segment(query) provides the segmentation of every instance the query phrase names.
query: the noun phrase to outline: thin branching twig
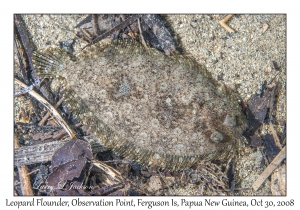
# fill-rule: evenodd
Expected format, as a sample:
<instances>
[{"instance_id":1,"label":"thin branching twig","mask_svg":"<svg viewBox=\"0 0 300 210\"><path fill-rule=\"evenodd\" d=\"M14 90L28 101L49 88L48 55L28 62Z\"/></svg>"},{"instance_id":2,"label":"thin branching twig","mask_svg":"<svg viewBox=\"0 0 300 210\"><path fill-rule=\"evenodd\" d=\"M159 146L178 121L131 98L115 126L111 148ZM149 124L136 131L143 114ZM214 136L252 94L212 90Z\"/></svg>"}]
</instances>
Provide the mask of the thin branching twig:
<instances>
[{"instance_id":1,"label":"thin branching twig","mask_svg":"<svg viewBox=\"0 0 300 210\"><path fill-rule=\"evenodd\" d=\"M45 99L41 96L35 91L34 90L30 90L28 93L32 96L37 100L43 104L44 106L48 108L51 113L52 111L53 116L57 119L60 125L64 128L71 138L75 138L76 134L75 133L69 126L61 116L57 110ZM24 88L28 88L28 86L22 82L15 78L14 81L18 84Z\"/></svg>"},{"instance_id":2,"label":"thin branching twig","mask_svg":"<svg viewBox=\"0 0 300 210\"><path fill-rule=\"evenodd\" d=\"M50 116L50 112L48 112L39 123L38 125L41 126L43 126L46 121ZM54 107L55 109L58 108L63 101L64 99L64 97L62 97L57 103Z\"/></svg>"},{"instance_id":3,"label":"thin branching twig","mask_svg":"<svg viewBox=\"0 0 300 210\"><path fill-rule=\"evenodd\" d=\"M102 40L115 32L120 30L124 28L133 22L137 19L141 17L143 15L133 15L127 19L110 30L97 37L92 41L84 47L83 47L82 51L83 50L87 47L92 45Z\"/></svg>"}]
</instances>

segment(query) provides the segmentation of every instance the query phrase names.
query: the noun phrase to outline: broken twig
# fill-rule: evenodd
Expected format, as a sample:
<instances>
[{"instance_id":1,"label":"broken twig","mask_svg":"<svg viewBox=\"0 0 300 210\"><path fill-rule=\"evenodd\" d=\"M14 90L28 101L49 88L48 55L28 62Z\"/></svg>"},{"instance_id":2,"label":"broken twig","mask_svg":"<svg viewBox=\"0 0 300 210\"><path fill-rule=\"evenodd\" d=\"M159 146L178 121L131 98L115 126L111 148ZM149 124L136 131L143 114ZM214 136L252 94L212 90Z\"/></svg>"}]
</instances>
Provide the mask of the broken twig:
<instances>
[{"instance_id":1,"label":"broken twig","mask_svg":"<svg viewBox=\"0 0 300 210\"><path fill-rule=\"evenodd\" d=\"M114 182L110 184L116 184L123 181L124 179L119 171L118 171L112 167L100 161L93 160L93 163L94 167L95 167L101 170L111 177L113 179L109 181L111 181Z\"/></svg>"},{"instance_id":2,"label":"broken twig","mask_svg":"<svg viewBox=\"0 0 300 210\"><path fill-rule=\"evenodd\" d=\"M139 18L138 19L138 27L140 35L141 41L145 48L145 49L149 50L148 49L147 45L142 34L142 31Z\"/></svg>"},{"instance_id":3,"label":"broken twig","mask_svg":"<svg viewBox=\"0 0 300 210\"><path fill-rule=\"evenodd\" d=\"M48 112L39 123L38 125L41 126L43 126L46 121L49 117L50 116L50 112ZM61 103L63 102L64 98L63 96L57 103L54 107L55 109L60 106Z\"/></svg>"},{"instance_id":4,"label":"broken twig","mask_svg":"<svg viewBox=\"0 0 300 210\"><path fill-rule=\"evenodd\" d=\"M61 116L57 110L45 99L41 96L35 91L34 90L30 90L28 93L50 110L55 118L57 119L60 125L64 128L71 138L73 138L77 135L75 133L69 126ZM24 88L28 88L28 86L22 82L15 78L14 81L18 84Z\"/></svg>"},{"instance_id":5,"label":"broken twig","mask_svg":"<svg viewBox=\"0 0 300 210\"><path fill-rule=\"evenodd\" d=\"M27 166L23 165L24 166L18 165L17 164L19 175L19 177L21 185L22 194L25 196L33 196L34 194L31 185L31 183ZM14 145L15 149L20 147L19 142L19 140L16 134L14 134Z\"/></svg>"},{"instance_id":6,"label":"broken twig","mask_svg":"<svg viewBox=\"0 0 300 210\"><path fill-rule=\"evenodd\" d=\"M92 14L92 22L91 20L93 28L93 32L94 34L92 35L96 36L94 37L99 36L98 23L98 15L96 14Z\"/></svg>"},{"instance_id":7,"label":"broken twig","mask_svg":"<svg viewBox=\"0 0 300 210\"><path fill-rule=\"evenodd\" d=\"M226 30L230 33L232 33L235 31L229 27L226 23L228 20L232 18L233 14L229 14L231 15L228 15L223 19L220 21L219 22L220 25Z\"/></svg>"}]
</instances>

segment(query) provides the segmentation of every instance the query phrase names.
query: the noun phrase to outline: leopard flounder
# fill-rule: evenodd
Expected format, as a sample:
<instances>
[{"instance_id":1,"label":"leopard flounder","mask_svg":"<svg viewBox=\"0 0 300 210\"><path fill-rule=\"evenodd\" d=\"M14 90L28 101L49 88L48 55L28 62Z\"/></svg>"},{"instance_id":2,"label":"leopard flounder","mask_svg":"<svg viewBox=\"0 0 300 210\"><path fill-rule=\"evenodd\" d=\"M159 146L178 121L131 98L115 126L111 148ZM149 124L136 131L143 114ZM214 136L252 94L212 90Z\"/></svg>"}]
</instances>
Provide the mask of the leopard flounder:
<instances>
[{"instance_id":1,"label":"leopard flounder","mask_svg":"<svg viewBox=\"0 0 300 210\"><path fill-rule=\"evenodd\" d=\"M66 106L83 125L99 139L100 143L120 154L147 166L157 166L171 170L181 170L189 167L199 160L224 159L236 149L243 130L245 126L245 120L239 104L237 95L212 78L209 72L192 59L179 55L169 57L154 49L146 49L140 43L132 41L111 41L96 44L82 51L74 62L66 52L58 48L47 48L34 52L34 63L37 71L41 76L55 78L53 86L62 88L66 99Z\"/></svg>"}]
</instances>

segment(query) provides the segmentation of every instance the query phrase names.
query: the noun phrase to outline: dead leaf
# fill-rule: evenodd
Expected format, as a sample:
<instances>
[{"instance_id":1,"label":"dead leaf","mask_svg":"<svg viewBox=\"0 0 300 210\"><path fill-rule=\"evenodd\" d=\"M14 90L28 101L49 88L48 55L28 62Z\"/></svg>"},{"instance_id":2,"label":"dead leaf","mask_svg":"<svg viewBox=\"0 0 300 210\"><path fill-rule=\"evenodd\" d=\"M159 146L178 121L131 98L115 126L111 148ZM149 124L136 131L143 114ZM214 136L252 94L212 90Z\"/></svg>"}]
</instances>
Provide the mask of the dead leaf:
<instances>
[{"instance_id":1,"label":"dead leaf","mask_svg":"<svg viewBox=\"0 0 300 210\"><path fill-rule=\"evenodd\" d=\"M280 152L280 149L275 143L273 136L269 134L266 134L265 137L265 142L266 154L270 162L271 161L272 161L275 156Z\"/></svg>"},{"instance_id":2,"label":"dead leaf","mask_svg":"<svg viewBox=\"0 0 300 210\"><path fill-rule=\"evenodd\" d=\"M47 180L47 185L52 187L56 190L63 189L69 180L74 182L82 183L86 177L86 172L90 170L92 166L91 159L92 161L92 153L91 149L90 144L81 140L76 139L66 142L62 147L55 151L54 155L52 157L52 163L53 171L49 176ZM57 192L58 194L61 192Z\"/></svg>"},{"instance_id":3,"label":"dead leaf","mask_svg":"<svg viewBox=\"0 0 300 210\"><path fill-rule=\"evenodd\" d=\"M58 167L58 166L69 162L75 160L83 159L88 158L86 159L92 160L93 156L92 155L90 144L81 140L73 140L69 141L65 144L53 154L52 159L52 167Z\"/></svg>"},{"instance_id":4,"label":"dead leaf","mask_svg":"<svg viewBox=\"0 0 300 210\"><path fill-rule=\"evenodd\" d=\"M263 89L262 94L257 94L251 97L247 104L246 112L247 120L249 125L247 129L243 134L243 137L244 135L250 144L251 139L250 138L255 132L264 122L267 115L268 111L272 104L274 99L276 86L268 87L270 86L265 86Z\"/></svg>"},{"instance_id":5,"label":"dead leaf","mask_svg":"<svg viewBox=\"0 0 300 210\"><path fill-rule=\"evenodd\" d=\"M67 180L71 181L75 177L79 177L86 163L86 160L82 159L80 160L74 160L65 164L61 165L58 167L54 168L52 173L49 176L47 180L48 187L49 186L53 186L53 188L58 189L59 189L63 188L67 181Z\"/></svg>"},{"instance_id":6,"label":"dead leaf","mask_svg":"<svg viewBox=\"0 0 300 210\"><path fill-rule=\"evenodd\" d=\"M254 134L254 135L250 137L251 141L251 142L250 146L254 147L258 147L262 146L263 143L261 137L256 134Z\"/></svg>"}]
</instances>

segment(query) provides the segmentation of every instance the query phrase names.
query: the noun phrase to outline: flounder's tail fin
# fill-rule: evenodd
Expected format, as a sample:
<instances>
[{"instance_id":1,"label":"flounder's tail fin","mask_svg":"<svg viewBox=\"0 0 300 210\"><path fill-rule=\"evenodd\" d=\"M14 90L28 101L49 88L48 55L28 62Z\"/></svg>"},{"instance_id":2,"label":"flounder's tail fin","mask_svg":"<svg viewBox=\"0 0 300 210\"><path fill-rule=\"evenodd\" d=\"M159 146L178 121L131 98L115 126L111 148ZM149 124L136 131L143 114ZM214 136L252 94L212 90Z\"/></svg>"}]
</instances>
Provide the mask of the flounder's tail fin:
<instances>
[{"instance_id":1,"label":"flounder's tail fin","mask_svg":"<svg viewBox=\"0 0 300 210\"><path fill-rule=\"evenodd\" d=\"M38 50L33 53L33 62L36 73L41 77L46 78L53 78L57 77L62 76L62 72L65 67L68 63L69 62L71 62L70 56L63 50L57 47L51 47L47 48Z\"/></svg>"}]
</instances>

